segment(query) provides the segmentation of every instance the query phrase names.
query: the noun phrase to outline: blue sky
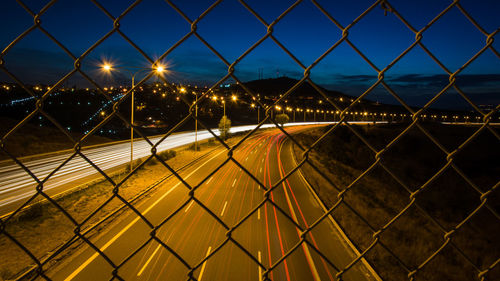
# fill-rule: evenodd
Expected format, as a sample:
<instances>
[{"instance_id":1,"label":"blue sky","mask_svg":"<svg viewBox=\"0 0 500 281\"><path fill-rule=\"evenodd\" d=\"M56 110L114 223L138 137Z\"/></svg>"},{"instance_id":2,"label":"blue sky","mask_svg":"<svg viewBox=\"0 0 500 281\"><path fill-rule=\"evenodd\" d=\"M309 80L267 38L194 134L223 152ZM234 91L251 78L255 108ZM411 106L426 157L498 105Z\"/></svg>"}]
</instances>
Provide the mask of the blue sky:
<instances>
[{"instance_id":1,"label":"blue sky","mask_svg":"<svg viewBox=\"0 0 500 281\"><path fill-rule=\"evenodd\" d=\"M303 0L275 26L273 34L304 66L309 66L342 36L342 31L308 0ZM120 29L150 57L154 59L161 55L192 29L190 25L164 0L144 0L120 20ZM267 33L266 27L240 3L234 0L224 0L198 23L197 33L231 63ZM113 28L113 21L90 1L59 0L40 17L42 26L78 57ZM350 29L348 38L377 68L382 69L415 41L415 34L390 12L384 15L384 10L378 5ZM7 69L27 83L54 83L73 68L73 60L40 31L36 29L3 55ZM486 38L461 12L457 7L453 8L424 32L422 42L451 72L456 71L486 44ZM359 95L375 81L377 72L344 41L310 71L313 81L330 89L336 89L352 95ZM165 60L170 71L168 80L210 86L227 73L227 66L193 35L169 54ZM446 74L418 45L386 73L387 82L410 100L417 95L431 95L447 84L442 75ZM304 71L274 42L268 38L236 66L236 75L243 81L258 79L259 68L263 70L264 79L284 75L300 80ZM83 60L83 70L101 83L126 82L126 72L111 78L103 76L98 69L104 59L122 67L148 67L147 60L116 32ZM500 60L491 50L487 50L457 77L457 83L473 94L500 92ZM420 30L453 1L444 0L426 0L422 1L392 0L391 4L415 29ZM4 15L0 20L1 32L0 43L2 50L19 35L33 25L33 17L14 1L10 0L4 3ZM500 28L500 2L491 0L459 2L488 34ZM316 1L336 20L345 28L376 1L325 1ZM247 4L269 24L296 2L281 0L248 0ZM190 19L195 20L214 1L173 1ZM101 5L115 17L119 16L133 1L101 0ZM25 0L25 4L36 14L44 7L47 1ZM374 99L383 101L391 99L383 89L376 89L370 96ZM86 84L80 75L75 75L66 84ZM497 39L493 46L500 51L500 44ZM0 78L5 81L9 80L2 71Z\"/></svg>"}]
</instances>

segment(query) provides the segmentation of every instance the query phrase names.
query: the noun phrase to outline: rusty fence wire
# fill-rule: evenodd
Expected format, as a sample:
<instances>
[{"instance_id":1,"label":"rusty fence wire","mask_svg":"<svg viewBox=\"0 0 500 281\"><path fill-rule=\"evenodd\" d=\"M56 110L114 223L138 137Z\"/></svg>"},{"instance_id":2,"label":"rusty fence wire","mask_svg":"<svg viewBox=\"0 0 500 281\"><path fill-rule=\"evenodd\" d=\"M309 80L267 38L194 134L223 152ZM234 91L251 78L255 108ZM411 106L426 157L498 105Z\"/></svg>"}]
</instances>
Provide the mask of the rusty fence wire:
<instances>
[{"instance_id":1,"label":"rusty fence wire","mask_svg":"<svg viewBox=\"0 0 500 281\"><path fill-rule=\"evenodd\" d=\"M0 235L5 236L31 257L33 266L29 272L19 278L38 278L51 279L46 274L46 265L75 241L83 241L110 264L114 269L111 273L115 279L121 279L120 268L133 257L148 243L155 241L177 258L189 272L185 279L196 280L194 273L205 261L211 258L227 243L232 243L238 247L261 268L263 280L268 280L272 271L305 243L337 270L335 278L339 280L356 264L365 259L369 260L369 253L377 246L384 248L402 270L407 273L408 280L414 280L420 271L447 248L453 248L473 269L477 280L489 280L489 274L500 264L500 252L492 263L480 266L463 251L454 241L454 237L468 221L481 211L488 211L494 216L496 223L500 224L500 215L490 202L490 197L499 186L500 181L485 190L477 186L455 163L455 157L482 132L488 131L500 142L500 135L491 124L493 115L500 110L500 105L496 105L492 110L486 111L475 104L456 83L457 76L461 73L484 52L491 52L500 60L500 54L492 44L500 29L488 34L463 7L458 0L450 2L448 6L418 31L387 0L376 1L347 26L343 26L315 0L310 0L342 33L342 37L311 64L305 66L273 33L273 28L303 1L297 1L273 21L269 23L251 7L251 1L239 1L267 30L266 34L257 41L234 61L229 61L196 31L202 19L223 1L216 1L194 20L170 0L165 0L191 27L191 31L186 34L157 59L153 59L120 29L120 23L141 1L136 1L116 18L97 0L90 0L110 21L110 30L81 55L74 54L45 28L41 19L57 1L50 1L39 11L33 11L21 0L16 2L33 18L34 23L3 49L0 55L0 69L36 100L36 108L1 138L0 145L3 151L21 168L37 182L36 193L14 212L0 220ZM188 114L156 143L152 142L140 128L132 125L127 117L118 112L125 100L129 99L133 91L148 81L154 74L150 73L116 101L106 94L104 89L82 69L82 61L109 37L116 34L120 36L154 67L190 38L195 38L210 50L227 68L227 73L201 95L196 104L180 96L189 108ZM264 190L262 201L247 215L234 225L227 225L195 196L200 185L190 186L178 172L157 155L157 147L181 126L195 118L227 151L227 159L223 164L215 168L205 180L228 162L236 164ZM257 94L247 87L235 74L235 67L265 40L271 40L293 60L303 71L303 76L298 82L271 105L266 105L256 98L256 102L266 112L258 127L247 133L237 144L229 145L195 115L195 106L210 98L210 92L231 78L251 97L257 98ZM374 154L372 165L347 186L337 186L337 201L326 210L324 214L306 228L298 224L270 198L271 192L305 165L309 165L333 186L337 185L311 161L309 156L326 137L334 134L341 126L345 126ZM130 202L119 194L120 187L146 163L155 159L168 169L187 188L190 198L180 208L168 216L158 225L153 224ZM114 186L113 196L84 220L79 222L44 191L44 183L72 159L82 158ZM9 70L9 63L3 58L17 43L36 30L40 31L70 57L74 63L74 68L42 94L36 93ZM260 181L242 164L233 157L233 152L258 130L261 124L271 122L303 151L297 166L280 180L269 187ZM96 126L80 139L74 139L73 135L44 109L44 102L72 76L79 73L98 90L101 95L113 104L113 111ZM92 162L81 150L81 144L97 132L113 118L121 119L123 126L132 126L135 133L140 136L151 146L151 154L140 166L136 167L126 176L117 182L100 167ZM156 231L191 201L195 201L227 231L226 240L209 255L195 264L190 264L177 252L155 235ZM116 264L85 236L93 229L83 227L105 204L116 199L120 200L126 208L135 213L151 230L151 236L142 247L133 252L120 264ZM68 137L74 145L72 154L45 179L39 178L5 147L10 137L36 116L43 116ZM271 266L267 266L230 235L264 204L271 204L287 217L301 233L299 242L295 245ZM346 107L333 100L310 77L310 71L342 43L349 45L378 75L377 81ZM27 247L6 230L6 226L20 211L39 198L43 198L58 209L74 224L74 236L49 255L42 258L38 257ZM275 121L271 113L274 107L288 98L293 98L294 90L308 82L339 114L340 120L306 148ZM416 109L405 102L384 80L384 75L407 54L415 48L420 48L449 76L449 83L421 108ZM387 14L400 20L415 36L414 41L400 54L381 70L349 38L350 30L371 11L380 8ZM378 86L385 88L411 115L411 120L404 129L382 149L376 149L348 119L349 112ZM458 10L484 37L484 46L457 70L450 70L421 42L429 28L452 9ZM348 208L372 230L371 241L367 247L356 246L359 250L358 254L346 267L340 268L312 243L309 236L312 230L343 206ZM412 188L395 174L383 161L385 153L410 131L415 129L421 132L445 154L446 162L434 175L418 188ZM344 199L347 194L356 192L356 184L372 171L379 168L385 170L407 193L407 204L381 227L375 228ZM431 106L449 89L454 89L475 111L481 117L480 124L475 132L454 150L450 151L422 125L423 117ZM475 193L481 203L460 222L451 228L444 226L420 205L418 195L448 170L454 170ZM383 234L412 208L417 208L440 230L442 242L431 255L418 257L419 265L415 267L408 265L384 243ZM160 77L165 83L169 84L165 77Z\"/></svg>"}]
</instances>

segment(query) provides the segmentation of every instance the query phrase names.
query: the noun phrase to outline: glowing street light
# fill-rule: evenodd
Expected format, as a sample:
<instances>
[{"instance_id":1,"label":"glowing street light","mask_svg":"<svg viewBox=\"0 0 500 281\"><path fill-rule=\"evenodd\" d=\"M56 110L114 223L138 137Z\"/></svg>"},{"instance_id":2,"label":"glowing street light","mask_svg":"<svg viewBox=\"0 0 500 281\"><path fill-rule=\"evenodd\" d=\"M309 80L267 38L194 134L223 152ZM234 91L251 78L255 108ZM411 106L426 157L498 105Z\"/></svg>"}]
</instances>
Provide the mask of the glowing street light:
<instances>
[{"instance_id":1,"label":"glowing street light","mask_svg":"<svg viewBox=\"0 0 500 281\"><path fill-rule=\"evenodd\" d=\"M151 71L160 76L166 69L163 65L157 64L152 66L152 68L130 68L122 67L118 68L128 71L131 76L132 83L131 104L131 134L130 141L131 145L130 164L130 172L133 168L133 134L134 114L135 108L134 97L135 89L134 91L135 83L135 76L139 73L145 71ZM105 72L110 73L115 68L109 63L105 62L100 68ZM134 74L130 69L138 69Z\"/></svg>"},{"instance_id":2,"label":"glowing street light","mask_svg":"<svg viewBox=\"0 0 500 281\"><path fill-rule=\"evenodd\" d=\"M112 68L111 65L106 63L106 65L105 63L102 67L102 69L108 72L111 71Z\"/></svg>"},{"instance_id":3,"label":"glowing street light","mask_svg":"<svg viewBox=\"0 0 500 281\"><path fill-rule=\"evenodd\" d=\"M165 67L161 65L160 65L156 67L156 71L157 73L161 73L165 71Z\"/></svg>"}]
</instances>

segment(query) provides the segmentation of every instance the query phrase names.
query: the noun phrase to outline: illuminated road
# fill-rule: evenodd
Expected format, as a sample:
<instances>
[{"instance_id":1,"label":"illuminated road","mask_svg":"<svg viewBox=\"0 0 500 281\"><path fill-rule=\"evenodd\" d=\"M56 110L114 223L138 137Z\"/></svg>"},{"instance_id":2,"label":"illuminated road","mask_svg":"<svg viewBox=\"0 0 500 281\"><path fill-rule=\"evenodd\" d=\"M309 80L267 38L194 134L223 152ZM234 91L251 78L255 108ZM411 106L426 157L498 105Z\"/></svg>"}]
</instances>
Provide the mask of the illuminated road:
<instances>
[{"instance_id":1,"label":"illuminated road","mask_svg":"<svg viewBox=\"0 0 500 281\"><path fill-rule=\"evenodd\" d=\"M56 153L28 161L21 161L38 180L43 181L47 178L43 185L44 191L51 195L63 192L76 186L67 184L77 181L81 184L99 176L98 171L89 164L86 160L79 156L69 159L73 152L69 151L65 153ZM26 200L36 192L37 181L23 169L12 161L2 161L0 165L0 215L12 210ZM105 172L130 162L130 142L118 142L101 146L95 146L82 149L83 154ZM157 151L167 150L194 142L195 138L194 132L188 132L171 135L157 147ZM134 160L151 154L151 147L144 139L134 141ZM199 130L198 135L198 141L214 137L206 130ZM251 130L256 126L241 126L230 128L233 133ZM162 137L153 137L149 140L153 143L158 142ZM56 173L50 175L50 173L66 162ZM275 126L266 123L263 128ZM214 133L219 134L218 129L213 129Z\"/></svg>"},{"instance_id":2,"label":"illuminated road","mask_svg":"<svg viewBox=\"0 0 500 281\"><path fill-rule=\"evenodd\" d=\"M311 225L323 212L309 191L302 177L298 174L294 174L276 188L268 197L288 215L289 219L270 203L259 205L264 199L265 190L233 162L228 162L216 172L211 173L228 158L225 149L219 149L197 164L180 173L190 186L200 186L194 193L195 198L212 211L212 216L197 202L190 200L187 187L174 178L162 183L161 190L148 199L136 206L155 227L180 207L173 217L156 230L156 237L176 253L176 256L155 240L149 240L152 228L132 212L126 213L123 219L109 226L108 231L90 239L115 265L122 264L116 273L125 280L188 280L189 267L199 265L192 273L197 280L264 280L261 275L299 242L299 231L291 219L303 228ZM272 130L256 134L243 143L233 154L234 159L240 163L267 188L278 182L294 166L290 143L279 130ZM277 265L269 274L270 280L335 280L336 269L323 260L312 247L304 244L295 249L292 254ZM47 274L52 280L111 280L113 266L89 246L67 259L60 265ZM318 249L338 267L343 268L354 259L351 249L347 246L329 220L325 220L314 228L307 237L308 241ZM360 261L343 276L343 280L375 280ZM229 236L248 252L245 252L232 241L226 241L228 229L237 226ZM298 126L289 131L304 129ZM202 261L207 255L211 255L207 261ZM260 261L265 268L260 267L256 261Z\"/></svg>"},{"instance_id":3,"label":"illuminated road","mask_svg":"<svg viewBox=\"0 0 500 281\"><path fill-rule=\"evenodd\" d=\"M0 161L0 215L5 214L14 210L36 193L37 183L33 176L43 183L43 191L52 196L65 192L85 183L102 177L96 169L80 156L71 157L72 151L61 153L55 153L36 158L32 160L21 161L33 175L29 174L12 160ZM126 141L96 146L81 149L82 153L91 161L104 171L109 171L114 168L120 167L130 162L130 143ZM186 132L171 135L157 147L157 151L167 150L194 142L195 138L194 132ZM134 160L151 154L151 146L143 139L134 141ZM232 127L230 132L234 133L246 131L253 129L255 125ZM207 130L199 130L198 135L198 141L214 137ZM312 124L321 124L319 123L290 123L286 126ZM153 143L158 142L162 137L153 137L149 139ZM275 127L275 124L263 124L261 128ZM214 133L219 134L218 129L213 129ZM55 173L51 174L55 169Z\"/></svg>"}]
</instances>

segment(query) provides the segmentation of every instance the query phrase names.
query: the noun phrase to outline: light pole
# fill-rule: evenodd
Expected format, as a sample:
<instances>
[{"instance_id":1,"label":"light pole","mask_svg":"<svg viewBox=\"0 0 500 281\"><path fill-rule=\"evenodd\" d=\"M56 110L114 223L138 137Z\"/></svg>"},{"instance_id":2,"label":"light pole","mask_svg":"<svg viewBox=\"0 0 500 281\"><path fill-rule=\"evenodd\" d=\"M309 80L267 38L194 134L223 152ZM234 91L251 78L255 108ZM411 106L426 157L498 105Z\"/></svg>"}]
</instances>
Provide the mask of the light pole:
<instances>
[{"instance_id":1,"label":"light pole","mask_svg":"<svg viewBox=\"0 0 500 281\"><path fill-rule=\"evenodd\" d=\"M131 76L132 91L131 94L131 114L130 139L131 148L130 157L130 172L133 168L133 150L134 130L133 132L134 116L135 106L134 97L135 89L134 91L135 83L135 76L141 72L146 71L152 71L159 75L165 71L165 67L161 65L158 65L151 68L128 68L120 67L115 69L122 69L128 71ZM115 67L108 63L105 63L101 68L106 72L111 72ZM130 69L138 69L134 74Z\"/></svg>"},{"instance_id":2,"label":"light pole","mask_svg":"<svg viewBox=\"0 0 500 281\"><path fill-rule=\"evenodd\" d=\"M198 96L196 91L195 93L195 152L199 151L198 150L197 135L198 126L197 124L198 104Z\"/></svg>"}]
</instances>

